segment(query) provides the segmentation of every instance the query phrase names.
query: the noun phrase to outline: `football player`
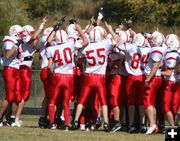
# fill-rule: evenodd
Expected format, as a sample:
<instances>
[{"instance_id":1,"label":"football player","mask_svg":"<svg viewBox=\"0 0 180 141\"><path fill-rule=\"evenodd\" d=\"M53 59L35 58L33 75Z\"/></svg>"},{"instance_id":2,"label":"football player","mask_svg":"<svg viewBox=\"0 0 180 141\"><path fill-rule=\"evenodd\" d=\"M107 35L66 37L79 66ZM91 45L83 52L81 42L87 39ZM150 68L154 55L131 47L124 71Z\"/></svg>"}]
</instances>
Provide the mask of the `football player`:
<instances>
[{"instance_id":1,"label":"football player","mask_svg":"<svg viewBox=\"0 0 180 141\"><path fill-rule=\"evenodd\" d=\"M14 25L10 27L9 32L9 36L5 36L3 40L2 50L3 52L2 58L3 68L3 77L6 94L6 95L3 101L2 100L2 105L0 109L0 126L3 126L2 120L3 118L3 116L9 104L14 102L14 103L18 104L21 100L20 94L19 75L20 57L21 47L23 34L23 30L21 26L19 25ZM15 117L16 111L17 109L12 108L12 114L9 123L11 126L15 126Z\"/></svg>"},{"instance_id":2,"label":"football player","mask_svg":"<svg viewBox=\"0 0 180 141\"><path fill-rule=\"evenodd\" d=\"M175 34L171 34L166 37L166 41L165 42L168 47L168 50L165 56L164 60L165 66L165 70L161 72L161 75L165 77L165 85L163 99L163 110L165 114L170 125L171 126L175 126L175 118L179 109L179 99L180 88L179 79L179 75L176 69L177 69L178 65L178 59L179 55L177 51L178 51L179 47L180 44L179 39Z\"/></svg>"}]
</instances>

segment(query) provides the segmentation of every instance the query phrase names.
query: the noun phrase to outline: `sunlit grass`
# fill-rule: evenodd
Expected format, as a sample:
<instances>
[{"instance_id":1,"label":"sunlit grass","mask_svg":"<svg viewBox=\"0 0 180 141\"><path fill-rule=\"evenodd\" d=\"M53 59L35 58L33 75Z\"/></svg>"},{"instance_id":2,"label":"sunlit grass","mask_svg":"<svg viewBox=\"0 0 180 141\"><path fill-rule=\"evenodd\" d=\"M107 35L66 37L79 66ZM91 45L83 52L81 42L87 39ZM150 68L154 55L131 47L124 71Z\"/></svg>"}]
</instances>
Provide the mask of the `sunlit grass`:
<instances>
[{"instance_id":1,"label":"sunlit grass","mask_svg":"<svg viewBox=\"0 0 180 141\"><path fill-rule=\"evenodd\" d=\"M58 130L42 129L38 128L38 123L37 125L38 117L39 116L35 116L23 115L22 118L23 122L23 126L21 128L13 127L0 127L0 141L62 141L111 141L159 141L163 141L165 137L163 134L158 134L149 136L142 134L129 134L124 132L108 133L107 133L103 131L93 131L89 132L85 131L72 131L66 132L62 130L56 129Z\"/></svg>"}]
</instances>

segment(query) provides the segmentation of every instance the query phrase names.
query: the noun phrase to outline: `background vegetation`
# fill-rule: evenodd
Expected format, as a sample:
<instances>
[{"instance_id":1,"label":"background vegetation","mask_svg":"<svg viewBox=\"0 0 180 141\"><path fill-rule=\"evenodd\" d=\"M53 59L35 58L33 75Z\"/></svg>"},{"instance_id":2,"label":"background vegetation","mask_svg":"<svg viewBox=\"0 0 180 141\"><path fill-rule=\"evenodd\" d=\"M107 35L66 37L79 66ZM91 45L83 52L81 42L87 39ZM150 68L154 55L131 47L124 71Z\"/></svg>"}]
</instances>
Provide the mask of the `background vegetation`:
<instances>
[{"instance_id":1,"label":"background vegetation","mask_svg":"<svg viewBox=\"0 0 180 141\"><path fill-rule=\"evenodd\" d=\"M133 29L138 32L145 31L152 31L157 28L165 34L172 33L176 33L179 37L180 31L178 30L180 26L180 0L0 0L0 43L2 43L2 39L8 32L9 27L14 24L18 24L23 25L28 24L32 25L37 28L41 19L46 15L50 17L49 21L47 26L53 25L55 20L59 19L61 16L65 15L71 17L75 14L83 28L88 24L88 21L93 14L96 17L100 7L104 8L105 19L114 25L114 27L117 26L121 18L127 18L132 17L134 22Z\"/></svg>"}]
</instances>

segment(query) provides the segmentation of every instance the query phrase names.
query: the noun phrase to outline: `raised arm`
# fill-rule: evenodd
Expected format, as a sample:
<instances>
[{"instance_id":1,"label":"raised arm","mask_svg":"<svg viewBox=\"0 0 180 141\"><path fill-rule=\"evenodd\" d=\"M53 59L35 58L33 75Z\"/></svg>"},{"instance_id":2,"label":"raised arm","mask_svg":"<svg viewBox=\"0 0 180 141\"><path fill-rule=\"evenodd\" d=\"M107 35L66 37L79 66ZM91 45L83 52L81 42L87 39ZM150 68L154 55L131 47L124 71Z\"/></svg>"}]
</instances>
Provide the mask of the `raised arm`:
<instances>
[{"instance_id":1,"label":"raised arm","mask_svg":"<svg viewBox=\"0 0 180 141\"><path fill-rule=\"evenodd\" d=\"M48 19L49 18L45 17L42 19L42 21L38 29L37 31L36 29L36 31L32 36L29 42L27 43L30 44L36 40L43 30L44 29L44 25L45 25Z\"/></svg>"},{"instance_id":2,"label":"raised arm","mask_svg":"<svg viewBox=\"0 0 180 141\"><path fill-rule=\"evenodd\" d=\"M79 33L81 38L82 38L83 43L82 44L82 48L86 47L87 46L89 42L86 36L83 32L80 25L76 23L75 24L76 31L78 31L78 33Z\"/></svg>"},{"instance_id":3,"label":"raised arm","mask_svg":"<svg viewBox=\"0 0 180 141\"><path fill-rule=\"evenodd\" d=\"M111 35L112 35L114 41L115 40L117 44L119 39L119 38L117 34L113 31L111 24L110 26L105 20L105 25Z\"/></svg>"}]
</instances>

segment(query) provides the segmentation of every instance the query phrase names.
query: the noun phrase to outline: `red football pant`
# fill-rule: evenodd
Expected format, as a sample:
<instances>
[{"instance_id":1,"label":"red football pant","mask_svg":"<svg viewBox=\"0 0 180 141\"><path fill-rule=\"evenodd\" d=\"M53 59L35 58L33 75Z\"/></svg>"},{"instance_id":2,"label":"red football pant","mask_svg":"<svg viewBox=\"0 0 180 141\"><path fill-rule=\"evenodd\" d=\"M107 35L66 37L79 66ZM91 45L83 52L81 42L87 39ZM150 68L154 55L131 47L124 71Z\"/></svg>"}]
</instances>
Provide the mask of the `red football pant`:
<instances>
[{"instance_id":1,"label":"red football pant","mask_svg":"<svg viewBox=\"0 0 180 141\"><path fill-rule=\"evenodd\" d=\"M180 103L180 83L176 83L172 81L166 81L164 92L163 99L163 109L164 113L168 113L168 112L172 111L173 114L176 115L179 109Z\"/></svg>"},{"instance_id":2,"label":"red football pant","mask_svg":"<svg viewBox=\"0 0 180 141\"><path fill-rule=\"evenodd\" d=\"M43 84L45 95L46 98L49 99L49 94L50 96L49 92L50 94L49 90L50 82L50 77L48 71L48 69L47 68L43 68L42 70L41 68L40 76L41 80L43 83Z\"/></svg>"},{"instance_id":3,"label":"red football pant","mask_svg":"<svg viewBox=\"0 0 180 141\"><path fill-rule=\"evenodd\" d=\"M31 81L32 83L31 76L31 68L30 68L27 66L20 66L19 72L20 74L20 80L21 92L21 96L24 101L27 101L30 95L31 87Z\"/></svg>"},{"instance_id":4,"label":"red football pant","mask_svg":"<svg viewBox=\"0 0 180 141\"><path fill-rule=\"evenodd\" d=\"M3 77L4 83L6 94L6 95L5 99L9 102L14 102L18 103L21 102L20 89L20 83L19 74L19 70L11 67L4 67L3 72Z\"/></svg>"},{"instance_id":5,"label":"red football pant","mask_svg":"<svg viewBox=\"0 0 180 141\"><path fill-rule=\"evenodd\" d=\"M102 105L107 105L106 98L106 90L105 86L106 86L105 80L105 76L104 75L94 74L85 74L85 76L83 76L82 81L82 86L79 99L78 100L78 104L80 104L85 105L86 101L92 90L96 92L98 95L99 100L101 105L104 106Z\"/></svg>"},{"instance_id":6,"label":"red football pant","mask_svg":"<svg viewBox=\"0 0 180 141\"><path fill-rule=\"evenodd\" d=\"M150 88L145 90L144 97L144 104L145 108L149 107L150 106L155 106L155 103L157 94L159 94L162 82L162 81L161 77L156 76L154 77L153 77L149 84L149 86ZM145 89L145 85L144 83L144 87Z\"/></svg>"},{"instance_id":7,"label":"red football pant","mask_svg":"<svg viewBox=\"0 0 180 141\"><path fill-rule=\"evenodd\" d=\"M145 76L143 75L137 76L128 74L130 75L128 75L127 84L127 92L128 106L134 105L138 105L137 106L143 105L143 100L144 90L143 92L144 88L143 87Z\"/></svg>"},{"instance_id":8,"label":"red football pant","mask_svg":"<svg viewBox=\"0 0 180 141\"><path fill-rule=\"evenodd\" d=\"M57 105L57 103L61 103L58 101L58 97L62 94L63 95L62 100L62 105L64 110L65 124L66 125L70 124L69 123L70 117L70 109L69 102L73 86L71 85L73 80L73 75L69 74L55 74L55 75L51 77L50 91L49 108L49 117L50 123L52 123L54 122L56 109L53 105Z\"/></svg>"}]
</instances>

